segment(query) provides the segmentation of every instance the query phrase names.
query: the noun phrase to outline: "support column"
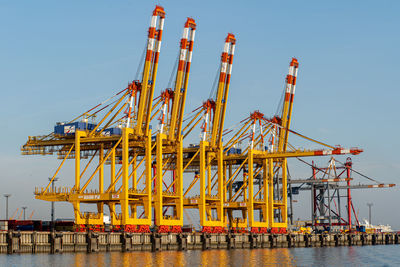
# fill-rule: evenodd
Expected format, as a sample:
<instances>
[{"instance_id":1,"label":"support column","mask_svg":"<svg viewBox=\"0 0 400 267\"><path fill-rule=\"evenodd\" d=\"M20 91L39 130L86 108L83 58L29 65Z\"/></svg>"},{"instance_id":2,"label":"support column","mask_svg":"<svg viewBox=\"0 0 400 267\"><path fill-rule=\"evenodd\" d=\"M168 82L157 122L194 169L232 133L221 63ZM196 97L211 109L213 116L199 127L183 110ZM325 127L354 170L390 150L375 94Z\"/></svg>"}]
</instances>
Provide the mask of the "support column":
<instances>
[{"instance_id":1,"label":"support column","mask_svg":"<svg viewBox=\"0 0 400 267\"><path fill-rule=\"evenodd\" d=\"M311 193L312 213L312 225L313 229L316 229L316 217L317 205L317 201L316 199L317 195L315 185L316 184L312 184L311 187ZM313 179L315 180L316 178L316 170L314 166L314 161L312 164Z\"/></svg>"},{"instance_id":2,"label":"support column","mask_svg":"<svg viewBox=\"0 0 400 267\"><path fill-rule=\"evenodd\" d=\"M223 210L224 204L224 192L226 191L224 185L224 176L223 155L223 148L222 146L218 149L217 153L218 173L217 172L218 187L217 185L218 190L217 195L218 199L217 208L217 212L218 220L223 223L224 221L224 208Z\"/></svg>"},{"instance_id":3,"label":"support column","mask_svg":"<svg viewBox=\"0 0 400 267\"><path fill-rule=\"evenodd\" d=\"M227 191L228 191L226 187L226 183L227 179L226 175L227 173L227 163L223 161L223 177L222 181L223 185L222 184L223 192L223 197L222 201L223 207L223 218L224 226L230 225L228 221L228 214L227 210L224 209L224 206L227 201Z\"/></svg>"},{"instance_id":4,"label":"support column","mask_svg":"<svg viewBox=\"0 0 400 267\"><path fill-rule=\"evenodd\" d=\"M149 129L149 132L147 137L146 138L145 143L146 141L145 148L145 180L146 178L145 185L146 198L144 200L144 205L146 220L150 226L152 219L152 213L151 215L152 207L152 188L151 184L152 178L152 150L151 133L151 129Z\"/></svg>"},{"instance_id":5,"label":"support column","mask_svg":"<svg viewBox=\"0 0 400 267\"><path fill-rule=\"evenodd\" d=\"M273 178L274 174L273 169L273 159L268 159L268 196L269 218L269 227L273 227L272 226L274 222L274 193Z\"/></svg>"},{"instance_id":6,"label":"support column","mask_svg":"<svg viewBox=\"0 0 400 267\"><path fill-rule=\"evenodd\" d=\"M131 166L132 170L132 188L136 193L137 189L137 172L136 168L137 160L137 156L136 153L133 157ZM137 209L136 205L132 205L131 208L131 213L133 218L137 218Z\"/></svg>"},{"instance_id":7,"label":"support column","mask_svg":"<svg viewBox=\"0 0 400 267\"><path fill-rule=\"evenodd\" d=\"M212 185L211 178L212 174L211 176L211 161L212 159L210 155L208 153L206 156L207 161L206 165L207 171L207 195L211 195L211 189Z\"/></svg>"},{"instance_id":8,"label":"support column","mask_svg":"<svg viewBox=\"0 0 400 267\"><path fill-rule=\"evenodd\" d=\"M253 149L249 149L248 156L248 178L247 176L248 184L248 197L247 206L249 222L249 227L254 227L254 202L253 195L254 197L253 178Z\"/></svg>"},{"instance_id":9,"label":"support column","mask_svg":"<svg viewBox=\"0 0 400 267\"><path fill-rule=\"evenodd\" d=\"M232 181L229 181L228 186L228 199L230 200L232 198L233 194ZM228 215L229 223L230 227L234 227L233 222L233 213L231 209L228 209ZM229 161L228 170L228 181L232 176L232 165Z\"/></svg>"},{"instance_id":10,"label":"support column","mask_svg":"<svg viewBox=\"0 0 400 267\"><path fill-rule=\"evenodd\" d=\"M205 183L206 155L205 148L208 143L209 142L204 141L200 141L200 151L199 155L200 159L200 168L199 172L200 186L200 202L199 206L200 220L200 224L201 226L205 226L206 220L205 214L206 204L206 197L205 190L206 192Z\"/></svg>"},{"instance_id":11,"label":"support column","mask_svg":"<svg viewBox=\"0 0 400 267\"><path fill-rule=\"evenodd\" d=\"M128 197L129 191L129 134L131 134L133 130L130 128L123 128L122 131L122 192L120 195L121 204L122 224L125 225L130 224L129 205L129 201Z\"/></svg>"},{"instance_id":12,"label":"support column","mask_svg":"<svg viewBox=\"0 0 400 267\"><path fill-rule=\"evenodd\" d=\"M104 161L103 164L100 165L99 172L99 194L105 193L104 192ZM101 202L97 204L97 205L99 220L99 221L103 222L104 208L104 202ZM100 144L99 159L99 164L103 161L104 155L104 145L102 144Z\"/></svg>"},{"instance_id":13,"label":"support column","mask_svg":"<svg viewBox=\"0 0 400 267\"><path fill-rule=\"evenodd\" d=\"M265 227L268 227L269 213L269 209L271 208L268 203L269 203L268 200L269 195L268 192L268 163L267 159L263 159L263 172L262 176L263 186L263 207L262 209L263 221L265 225Z\"/></svg>"},{"instance_id":14,"label":"support column","mask_svg":"<svg viewBox=\"0 0 400 267\"><path fill-rule=\"evenodd\" d=\"M176 208L177 219L180 221L180 225L183 226L183 174L183 143L182 139L180 139L178 145L177 158L175 174L175 193L178 197Z\"/></svg>"},{"instance_id":15,"label":"support column","mask_svg":"<svg viewBox=\"0 0 400 267\"><path fill-rule=\"evenodd\" d=\"M348 186L347 191L347 208L348 226L348 230L351 231L352 229L352 220L351 211L352 201L350 185L351 172L351 168L352 164L351 161L346 161L345 165L346 169L346 178L348 178L347 185ZM371 224L371 221L369 221L369 224Z\"/></svg>"},{"instance_id":16,"label":"support column","mask_svg":"<svg viewBox=\"0 0 400 267\"><path fill-rule=\"evenodd\" d=\"M163 139L165 138L165 134L157 134L156 141L156 172L155 205L155 216L157 224L158 225L162 225L163 219L163 157L162 159L163 151Z\"/></svg>"},{"instance_id":17,"label":"support column","mask_svg":"<svg viewBox=\"0 0 400 267\"><path fill-rule=\"evenodd\" d=\"M80 189L80 177L81 179L80 172L81 174L80 167L80 145L81 137L87 136L86 135L86 133L78 130L78 131L75 132L75 143L74 148L75 146L75 188L78 192Z\"/></svg>"},{"instance_id":18,"label":"support column","mask_svg":"<svg viewBox=\"0 0 400 267\"><path fill-rule=\"evenodd\" d=\"M112 185L114 182L116 178L115 175L115 150L114 148L111 152L110 159L111 159L110 170L110 184ZM110 210L111 224L116 226L118 221L116 217L115 207L115 203L110 201L108 205ZM112 196L115 192L115 185L113 185L110 190L112 194Z\"/></svg>"},{"instance_id":19,"label":"support column","mask_svg":"<svg viewBox=\"0 0 400 267\"><path fill-rule=\"evenodd\" d=\"M75 191L78 192L80 191L80 181L81 177L80 162L80 147L81 137L85 137L86 133L79 130L75 132L75 146L74 144L75 150ZM75 200L72 204L74 208L75 222L77 224L85 224L85 220L81 218L80 207L80 202Z\"/></svg>"},{"instance_id":20,"label":"support column","mask_svg":"<svg viewBox=\"0 0 400 267\"><path fill-rule=\"evenodd\" d=\"M104 164L101 164L100 168L99 169L99 192L100 194L104 192ZM99 164L103 161L104 155L104 145L102 144L100 145L99 156Z\"/></svg>"},{"instance_id":21,"label":"support column","mask_svg":"<svg viewBox=\"0 0 400 267\"><path fill-rule=\"evenodd\" d=\"M282 203L283 201L281 208L282 219L282 223L286 224L286 228L287 226L287 158L283 158L282 163Z\"/></svg>"}]
</instances>

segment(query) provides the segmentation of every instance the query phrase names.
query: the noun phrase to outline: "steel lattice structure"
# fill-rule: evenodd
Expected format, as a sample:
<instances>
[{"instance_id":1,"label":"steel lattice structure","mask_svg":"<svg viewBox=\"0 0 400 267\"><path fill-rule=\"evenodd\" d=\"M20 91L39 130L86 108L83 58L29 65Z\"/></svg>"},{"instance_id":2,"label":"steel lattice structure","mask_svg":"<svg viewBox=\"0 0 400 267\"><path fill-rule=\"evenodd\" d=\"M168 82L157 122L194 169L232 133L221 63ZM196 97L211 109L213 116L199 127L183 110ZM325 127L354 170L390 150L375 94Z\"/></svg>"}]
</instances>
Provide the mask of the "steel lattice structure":
<instances>
[{"instance_id":1,"label":"steel lattice structure","mask_svg":"<svg viewBox=\"0 0 400 267\"><path fill-rule=\"evenodd\" d=\"M330 146L307 137L290 129L296 82L299 64L295 57L291 60L287 77L281 114L268 118L258 110L232 128L224 129L224 125L236 42L235 35L228 33L220 61L218 84L215 97L207 100L184 120L184 112L189 81L189 76L195 37L196 23L191 17L186 20L179 50L179 59L173 88L167 88L155 99L154 95L165 14L164 9L157 5L151 17L151 24L148 32L147 49L141 79L133 81L123 90L67 123L56 125L54 132L46 136L30 137L22 149L22 155L46 155L56 153L62 161L53 176L53 180L68 159L74 160L75 184L71 187L51 190L50 183L44 188L35 188L35 198L50 201L65 201L73 204L76 225L103 225L104 205L109 207L112 225L128 231L149 231L149 227L154 224L160 232L179 232L183 223L184 208L198 210L203 231L218 232L227 228L249 228L255 232L263 232L270 228L286 228L288 223L287 208L287 162L287 158L350 154L356 155L363 151L356 148L348 149ZM318 150L299 150L287 141L290 133L323 146ZM198 131L201 135L199 143L184 148L183 143L189 134ZM97 206L97 213L85 213L81 211L81 204L92 204ZM193 176L187 189L183 191L183 181ZM98 181L97 189L87 190L93 185L97 175ZM158 124L158 129L153 131L150 126ZM200 186L199 192L194 190L197 182ZM249 144L239 148L243 141ZM88 122L96 118L102 118L95 122Z\"/></svg>"},{"instance_id":2,"label":"steel lattice structure","mask_svg":"<svg viewBox=\"0 0 400 267\"><path fill-rule=\"evenodd\" d=\"M357 214L356 215L351 193L351 189L368 189L387 188L394 187L396 184L385 184L368 177L353 169L353 164L351 158L347 158L344 163L337 161L333 156L329 161L327 167L319 167L313 162L310 164L301 160L312 168L312 176L308 179L290 179L288 182L293 186L289 188L289 194L294 195L299 194L300 191L311 191L311 225L315 230L319 227L324 227L331 230L333 225L345 228L350 231L354 230L354 220L356 221L356 225L360 226ZM369 180L373 184L354 184L354 176L356 175ZM341 203L344 198L345 202Z\"/></svg>"}]
</instances>

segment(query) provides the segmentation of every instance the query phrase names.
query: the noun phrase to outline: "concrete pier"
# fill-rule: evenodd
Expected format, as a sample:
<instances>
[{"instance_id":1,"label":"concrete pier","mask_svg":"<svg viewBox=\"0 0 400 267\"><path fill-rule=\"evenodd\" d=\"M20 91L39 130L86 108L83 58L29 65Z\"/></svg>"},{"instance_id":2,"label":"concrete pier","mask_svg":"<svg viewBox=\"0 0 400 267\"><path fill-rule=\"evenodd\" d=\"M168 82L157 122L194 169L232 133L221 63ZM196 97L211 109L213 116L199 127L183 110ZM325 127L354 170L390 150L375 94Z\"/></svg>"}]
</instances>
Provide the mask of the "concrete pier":
<instances>
[{"instance_id":1,"label":"concrete pier","mask_svg":"<svg viewBox=\"0 0 400 267\"><path fill-rule=\"evenodd\" d=\"M178 234L154 233L114 233L92 232L47 232L9 231L7 232L0 232L0 253L48 253L81 252L93 253L107 251L152 251L175 250L205 250L209 249L276 248L309 247L346 246L353 246L376 245L399 244L399 239L400 233L377 233L373 234L359 233L350 233L300 234L296 233L280 234L229 233L220 234L198 233L182 233Z\"/></svg>"}]
</instances>

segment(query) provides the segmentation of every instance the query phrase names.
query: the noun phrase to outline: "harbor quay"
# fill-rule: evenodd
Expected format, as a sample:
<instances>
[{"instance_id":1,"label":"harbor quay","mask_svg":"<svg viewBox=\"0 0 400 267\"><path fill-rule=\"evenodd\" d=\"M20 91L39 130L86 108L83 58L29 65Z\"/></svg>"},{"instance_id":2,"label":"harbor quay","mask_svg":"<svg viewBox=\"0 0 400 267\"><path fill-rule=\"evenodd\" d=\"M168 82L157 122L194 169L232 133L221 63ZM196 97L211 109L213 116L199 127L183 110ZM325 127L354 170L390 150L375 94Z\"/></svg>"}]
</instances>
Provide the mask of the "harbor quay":
<instances>
[{"instance_id":1,"label":"harbor quay","mask_svg":"<svg viewBox=\"0 0 400 267\"><path fill-rule=\"evenodd\" d=\"M134 251L202 250L215 249L244 249L273 248L315 247L346 246L385 245L399 244L400 233L395 232L387 233L329 233L313 234L301 233L273 234L267 233L263 234L245 233L201 233L197 232L189 233L120 233L111 232L109 233L101 232L47 232L25 231L2 231L0 235L0 253L4 254L23 253L54 253L85 252L89 253L119 251L125 252Z\"/></svg>"}]
</instances>

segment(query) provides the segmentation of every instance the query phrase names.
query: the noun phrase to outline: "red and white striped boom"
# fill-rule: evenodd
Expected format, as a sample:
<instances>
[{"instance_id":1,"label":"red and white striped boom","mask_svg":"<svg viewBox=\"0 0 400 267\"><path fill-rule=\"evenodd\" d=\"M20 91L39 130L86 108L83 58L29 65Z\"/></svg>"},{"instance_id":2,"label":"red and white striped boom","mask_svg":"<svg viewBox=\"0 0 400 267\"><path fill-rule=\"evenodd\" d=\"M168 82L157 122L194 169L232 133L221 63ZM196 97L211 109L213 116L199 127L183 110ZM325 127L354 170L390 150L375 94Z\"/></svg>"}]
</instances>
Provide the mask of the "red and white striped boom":
<instances>
[{"instance_id":1,"label":"red and white striped boom","mask_svg":"<svg viewBox=\"0 0 400 267\"><path fill-rule=\"evenodd\" d=\"M290 127L293 102L297 77L298 68L299 64L296 58L292 58L289 68L289 73L286 78L286 82L285 95L281 118L281 124L283 128L280 129L278 147L278 151L286 151L289 132Z\"/></svg>"},{"instance_id":2,"label":"red and white striped boom","mask_svg":"<svg viewBox=\"0 0 400 267\"><path fill-rule=\"evenodd\" d=\"M173 99L173 103L171 119L170 123L169 136L169 140L175 139L179 139L181 135L181 130L184 112L190 69L192 57L194 40L195 36L196 26L195 20L191 18L187 18L184 29L180 45L179 61L177 73L175 83L175 87Z\"/></svg>"},{"instance_id":3,"label":"red and white striped boom","mask_svg":"<svg viewBox=\"0 0 400 267\"><path fill-rule=\"evenodd\" d=\"M221 63L219 79L219 83L217 93L217 97L215 103L215 111L213 121L211 137L211 146L220 145L222 140L222 135L224 124L225 115L230 83L232 67L234 53L235 49L236 39L234 35L229 32L225 40L225 44L223 52L221 56Z\"/></svg>"},{"instance_id":4,"label":"red and white striped boom","mask_svg":"<svg viewBox=\"0 0 400 267\"><path fill-rule=\"evenodd\" d=\"M146 136L148 131L151 116L153 95L157 72L158 63L164 24L165 14L164 10L160 5L155 7L151 20L151 24L149 28L148 35L147 49L146 53L144 69L141 84L141 89L140 94L137 114L136 133L140 135L144 133Z\"/></svg>"}]
</instances>

